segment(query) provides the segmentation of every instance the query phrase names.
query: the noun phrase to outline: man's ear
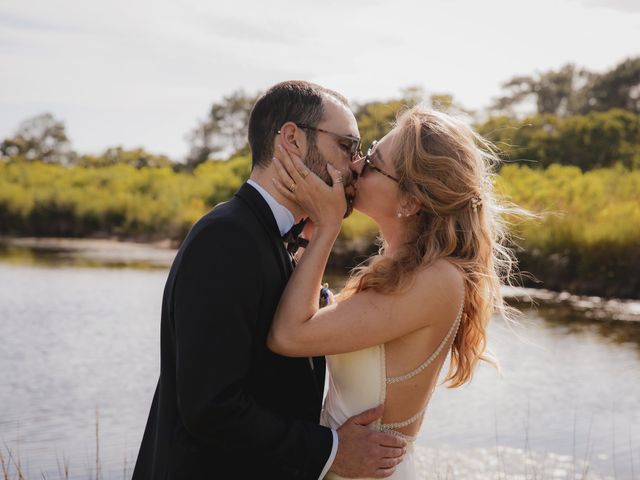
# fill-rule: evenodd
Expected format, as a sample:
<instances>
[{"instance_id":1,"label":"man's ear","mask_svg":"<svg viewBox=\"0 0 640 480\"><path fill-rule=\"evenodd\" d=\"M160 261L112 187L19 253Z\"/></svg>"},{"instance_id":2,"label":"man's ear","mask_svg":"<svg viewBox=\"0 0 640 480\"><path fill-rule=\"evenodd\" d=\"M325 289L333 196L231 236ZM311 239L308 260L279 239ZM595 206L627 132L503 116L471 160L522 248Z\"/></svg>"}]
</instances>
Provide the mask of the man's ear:
<instances>
[{"instance_id":1,"label":"man's ear","mask_svg":"<svg viewBox=\"0 0 640 480\"><path fill-rule=\"evenodd\" d=\"M294 153L303 158L303 147L306 151L306 141L301 129L298 128L294 122L287 122L282 125L276 138L276 145L280 145L288 151Z\"/></svg>"}]
</instances>

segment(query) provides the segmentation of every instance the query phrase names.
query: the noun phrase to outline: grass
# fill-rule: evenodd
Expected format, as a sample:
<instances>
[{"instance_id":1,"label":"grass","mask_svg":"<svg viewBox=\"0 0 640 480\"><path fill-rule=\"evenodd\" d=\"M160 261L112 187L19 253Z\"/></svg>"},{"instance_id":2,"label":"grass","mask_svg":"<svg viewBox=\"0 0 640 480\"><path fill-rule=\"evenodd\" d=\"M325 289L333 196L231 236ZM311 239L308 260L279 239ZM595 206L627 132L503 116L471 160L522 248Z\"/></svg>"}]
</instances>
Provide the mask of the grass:
<instances>
[{"instance_id":1,"label":"grass","mask_svg":"<svg viewBox=\"0 0 640 480\"><path fill-rule=\"evenodd\" d=\"M573 421L572 456L564 456L545 451L541 453L531 449L529 433L530 425L530 410L528 405L525 424L524 449L520 449L501 445L498 429L498 414L494 411L495 427L495 449L493 455L488 449L476 449L481 453L473 458L469 456L469 451L449 452L443 448L433 449L417 446L416 453L419 478L434 480L462 479L521 480L548 480L562 478L574 480L599 480L601 477L591 472L593 449L591 434L592 418L588 428L585 451L580 459L576 450L577 420L575 414ZM5 442L4 450L0 450L1 480L32 480L25 475L20 458ZM95 471L90 471L81 476L90 480L103 480L103 475L101 459L99 410L96 408L95 435ZM70 480L71 476L70 462L68 457L63 457L58 463L58 477L51 477L41 471L40 478L47 480ZM612 422L612 429L614 433L612 447L612 477L608 476L603 478L623 479L618 474L616 463L615 422ZM631 433L629 429L629 442L631 475L628 480L636 480ZM131 478L125 454L122 473L122 480Z\"/></svg>"},{"instance_id":2,"label":"grass","mask_svg":"<svg viewBox=\"0 0 640 480\"><path fill-rule=\"evenodd\" d=\"M2 470L2 476L0 480L29 480L25 474L21 464L20 457L15 455L12 449L5 443L4 446L4 451L0 450L0 466ZM103 480L102 466L100 454L100 419L99 408L96 406L95 431L95 472L90 472L86 475L89 480ZM64 457L58 460L58 480L68 480L71 478L70 473L70 462L69 457ZM123 464L122 479L125 480L130 478L128 468L126 453ZM41 470L40 478L47 480L51 479Z\"/></svg>"}]
</instances>

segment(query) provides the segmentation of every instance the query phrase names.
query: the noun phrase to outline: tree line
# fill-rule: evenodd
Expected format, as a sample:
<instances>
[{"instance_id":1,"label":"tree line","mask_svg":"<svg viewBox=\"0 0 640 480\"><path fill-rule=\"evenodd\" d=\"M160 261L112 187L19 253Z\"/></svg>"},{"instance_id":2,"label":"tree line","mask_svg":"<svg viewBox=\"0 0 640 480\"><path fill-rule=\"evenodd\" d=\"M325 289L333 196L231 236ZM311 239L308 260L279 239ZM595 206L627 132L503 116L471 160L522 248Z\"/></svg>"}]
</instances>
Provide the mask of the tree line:
<instances>
[{"instance_id":1,"label":"tree line","mask_svg":"<svg viewBox=\"0 0 640 480\"><path fill-rule=\"evenodd\" d=\"M479 131L497 144L507 161L528 162L533 166L545 167L553 163L579 166L583 170L621 163L628 168L637 168L640 158L640 57L626 59L605 73L593 73L569 63L559 69L531 75L517 75L502 85L503 95L493 101L485 112L476 112L465 109L448 94L427 95L421 87L406 87L398 98L385 101L374 101L355 105L354 109L365 147L388 131L399 110L421 103L450 112L469 116ZM249 154L246 132L250 111L260 93L252 94L236 91L213 103L206 117L186 134L190 150L184 159L174 159L140 149L128 150L115 146L98 155L79 154L73 150L63 122L48 113L28 119L21 123L15 133L0 143L0 159L9 159L91 167L101 167L124 163L138 168L171 166L175 170L192 170L204 162Z\"/></svg>"}]
</instances>

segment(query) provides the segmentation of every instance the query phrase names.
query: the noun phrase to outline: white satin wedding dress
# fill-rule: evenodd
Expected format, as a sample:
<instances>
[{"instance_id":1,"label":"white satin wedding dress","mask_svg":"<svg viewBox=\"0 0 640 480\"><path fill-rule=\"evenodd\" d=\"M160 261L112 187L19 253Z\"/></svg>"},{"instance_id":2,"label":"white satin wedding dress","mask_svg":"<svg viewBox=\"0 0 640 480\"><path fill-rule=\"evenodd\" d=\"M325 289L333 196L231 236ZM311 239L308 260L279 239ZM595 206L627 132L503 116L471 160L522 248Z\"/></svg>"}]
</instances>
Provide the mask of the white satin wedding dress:
<instances>
[{"instance_id":1,"label":"white satin wedding dress","mask_svg":"<svg viewBox=\"0 0 640 480\"><path fill-rule=\"evenodd\" d=\"M386 385L405 381L419 374L435 360L445 347L450 347L457 333L462 315L462 306L448 332L434 352L417 368L401 376L391 377L386 376L385 345L380 345L349 353L326 356L329 376L329 385L321 417L321 424L336 429L342 425L347 419L364 411L386 402ZM426 410L426 406L405 421L383 424L379 418L369 428L396 434L408 441L407 453L390 478L396 480L416 480L415 460L413 444L416 438L396 431L419 420ZM343 478L330 471L325 477L326 480L339 480Z\"/></svg>"}]
</instances>

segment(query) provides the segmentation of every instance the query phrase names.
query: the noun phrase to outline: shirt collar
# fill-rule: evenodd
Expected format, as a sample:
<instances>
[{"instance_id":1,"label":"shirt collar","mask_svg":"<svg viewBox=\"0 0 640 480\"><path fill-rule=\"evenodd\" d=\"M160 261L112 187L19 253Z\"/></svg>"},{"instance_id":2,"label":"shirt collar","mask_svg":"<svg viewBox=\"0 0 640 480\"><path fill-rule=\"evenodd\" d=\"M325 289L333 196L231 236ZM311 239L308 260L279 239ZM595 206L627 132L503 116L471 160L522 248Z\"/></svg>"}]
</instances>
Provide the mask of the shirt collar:
<instances>
[{"instance_id":1,"label":"shirt collar","mask_svg":"<svg viewBox=\"0 0 640 480\"><path fill-rule=\"evenodd\" d=\"M269 192L252 179L246 181L259 192L270 208L276 221L281 235L285 235L293 226L295 223L295 219L292 213L275 199Z\"/></svg>"}]
</instances>

